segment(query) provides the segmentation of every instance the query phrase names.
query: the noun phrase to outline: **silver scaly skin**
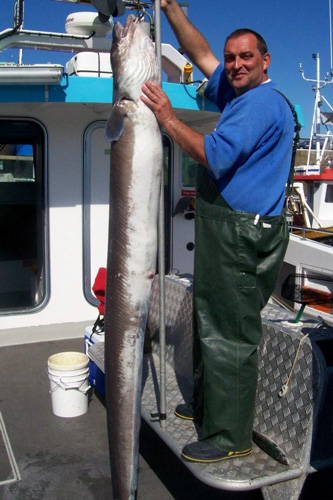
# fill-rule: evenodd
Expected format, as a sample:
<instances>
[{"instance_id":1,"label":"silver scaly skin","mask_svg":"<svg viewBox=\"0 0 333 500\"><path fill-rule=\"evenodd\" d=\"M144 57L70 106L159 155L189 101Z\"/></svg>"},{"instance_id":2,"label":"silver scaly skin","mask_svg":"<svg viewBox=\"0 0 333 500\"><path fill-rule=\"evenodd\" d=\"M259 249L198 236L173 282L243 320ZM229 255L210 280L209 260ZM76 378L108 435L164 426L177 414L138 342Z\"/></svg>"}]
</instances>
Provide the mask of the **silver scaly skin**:
<instances>
[{"instance_id":1,"label":"silver scaly skin","mask_svg":"<svg viewBox=\"0 0 333 500\"><path fill-rule=\"evenodd\" d=\"M114 84L114 102L106 128L107 137L111 140L110 212L105 321L105 354L106 400L112 483L114 500L125 500L134 499L137 485L139 446L139 431L141 415L141 395L144 334L148 312L152 279L155 273L157 253L157 225L162 163L162 144L160 128L151 110L140 100L141 88L147 80L159 81L159 72L153 44L133 15L128 15L124 28L118 21L115 25L111 56Z\"/></svg>"}]
</instances>

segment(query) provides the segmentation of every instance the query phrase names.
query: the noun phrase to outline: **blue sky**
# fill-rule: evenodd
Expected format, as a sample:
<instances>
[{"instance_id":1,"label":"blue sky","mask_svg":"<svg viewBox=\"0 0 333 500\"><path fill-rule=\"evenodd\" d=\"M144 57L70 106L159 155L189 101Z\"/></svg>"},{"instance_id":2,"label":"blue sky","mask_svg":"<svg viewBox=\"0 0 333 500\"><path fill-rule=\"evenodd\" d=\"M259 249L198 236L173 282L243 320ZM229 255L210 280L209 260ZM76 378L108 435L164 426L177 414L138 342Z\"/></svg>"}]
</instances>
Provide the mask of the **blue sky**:
<instances>
[{"instance_id":1,"label":"blue sky","mask_svg":"<svg viewBox=\"0 0 333 500\"><path fill-rule=\"evenodd\" d=\"M226 35L237 28L248 27L261 33L267 42L272 59L269 75L276 83L279 89L286 94L293 103L301 105L306 123L301 136L309 136L314 102L314 93L311 89L313 84L303 80L299 71L299 63L302 62L306 78L316 78L316 64L312 57L312 53L319 53L321 61L321 73L322 79L330 68L329 0L236 0L232 2L224 0L189 0L189 17L206 37L217 57L222 58L223 45ZM64 32L65 19L71 12L89 10L94 11L93 7L60 2L53 0L25 0L25 29ZM58 54L44 51L25 50L23 58L24 63L50 62L63 64L71 57L70 53ZM1 0L0 31L12 27L13 10L14 0ZM162 42L178 45L162 13ZM17 61L18 50L8 50L0 53L0 62L9 61ZM333 106L333 84L327 86L323 94ZM195 78L202 77L197 71Z\"/></svg>"}]
</instances>

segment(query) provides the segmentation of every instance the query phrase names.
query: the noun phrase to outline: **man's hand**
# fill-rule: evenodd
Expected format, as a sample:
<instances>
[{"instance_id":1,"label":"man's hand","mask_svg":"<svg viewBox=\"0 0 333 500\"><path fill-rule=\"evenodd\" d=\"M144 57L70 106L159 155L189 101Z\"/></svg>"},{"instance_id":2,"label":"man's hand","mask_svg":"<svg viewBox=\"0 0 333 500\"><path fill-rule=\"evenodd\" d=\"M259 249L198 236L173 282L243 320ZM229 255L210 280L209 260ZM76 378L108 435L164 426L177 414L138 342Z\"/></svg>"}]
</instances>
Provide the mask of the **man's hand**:
<instances>
[{"instance_id":1,"label":"man's hand","mask_svg":"<svg viewBox=\"0 0 333 500\"><path fill-rule=\"evenodd\" d=\"M170 4L174 2L174 0L161 0L161 9L163 10L167 8ZM153 1L154 4L155 2L155 0L151 0Z\"/></svg>"},{"instance_id":2,"label":"man's hand","mask_svg":"<svg viewBox=\"0 0 333 500\"><path fill-rule=\"evenodd\" d=\"M144 94L141 99L154 113L158 122L160 123L160 125L167 129L169 123L177 119L175 114L172 108L170 101L165 93L159 85L153 82L148 81L142 88Z\"/></svg>"},{"instance_id":3,"label":"man's hand","mask_svg":"<svg viewBox=\"0 0 333 500\"><path fill-rule=\"evenodd\" d=\"M219 61L212 52L206 39L192 24L186 16L176 0L161 0L161 8L166 16L170 25L176 36L180 46L184 52L192 62L204 74L206 78L211 78L210 77L218 65Z\"/></svg>"},{"instance_id":4,"label":"man's hand","mask_svg":"<svg viewBox=\"0 0 333 500\"><path fill-rule=\"evenodd\" d=\"M142 94L141 99L154 113L157 120L160 124L170 136L181 148L181 149L195 160L203 165L208 166L204 146L204 136L190 128L186 124L179 120L173 110L170 100L158 84L148 81L142 88L143 96Z\"/></svg>"}]
</instances>

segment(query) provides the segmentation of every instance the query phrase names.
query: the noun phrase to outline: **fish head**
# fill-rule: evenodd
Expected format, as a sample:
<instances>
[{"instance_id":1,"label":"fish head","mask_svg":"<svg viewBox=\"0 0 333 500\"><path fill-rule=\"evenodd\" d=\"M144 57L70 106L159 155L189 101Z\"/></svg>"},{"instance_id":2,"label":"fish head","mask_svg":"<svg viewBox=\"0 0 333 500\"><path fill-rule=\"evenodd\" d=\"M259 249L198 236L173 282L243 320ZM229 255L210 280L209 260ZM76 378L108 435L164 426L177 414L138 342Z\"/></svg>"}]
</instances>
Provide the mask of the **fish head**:
<instances>
[{"instance_id":1,"label":"fish head","mask_svg":"<svg viewBox=\"0 0 333 500\"><path fill-rule=\"evenodd\" d=\"M127 98L137 102L142 94L141 88L147 80L159 83L160 78L158 64L153 42L141 27L140 20L131 13L127 18L123 27L120 22L115 22L113 33L113 41L111 51L111 62L113 74L114 92L114 99L119 100Z\"/></svg>"}]
</instances>

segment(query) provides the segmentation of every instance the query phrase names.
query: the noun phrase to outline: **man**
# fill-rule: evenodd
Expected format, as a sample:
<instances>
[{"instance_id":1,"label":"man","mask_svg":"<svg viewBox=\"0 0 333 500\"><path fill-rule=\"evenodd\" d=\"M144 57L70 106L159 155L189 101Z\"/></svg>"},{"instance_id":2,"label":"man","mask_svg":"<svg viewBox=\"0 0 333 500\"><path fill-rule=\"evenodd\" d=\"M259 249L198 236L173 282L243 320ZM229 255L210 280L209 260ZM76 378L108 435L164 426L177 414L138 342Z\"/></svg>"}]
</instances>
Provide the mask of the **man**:
<instances>
[{"instance_id":1,"label":"man","mask_svg":"<svg viewBox=\"0 0 333 500\"><path fill-rule=\"evenodd\" d=\"M212 53L206 40L188 20L175 0L161 0L161 6L184 52L209 80L205 93L219 108L222 114L214 132L204 136L191 129L177 118L166 95L158 85L148 82L144 85L142 99L154 112L158 121L183 150L203 166L198 172L195 234L194 303L194 394L191 403L178 405L174 414L181 418L202 421L202 433L199 441L185 445L181 455L188 460L207 463L251 454L255 397L257 381L257 350L262 334L260 312L272 293L288 242L288 230L283 211L285 188L291 162L294 122L290 107L268 78L270 59L265 40L253 30L244 29L235 31L227 38L224 49L224 68Z\"/></svg>"}]
</instances>

